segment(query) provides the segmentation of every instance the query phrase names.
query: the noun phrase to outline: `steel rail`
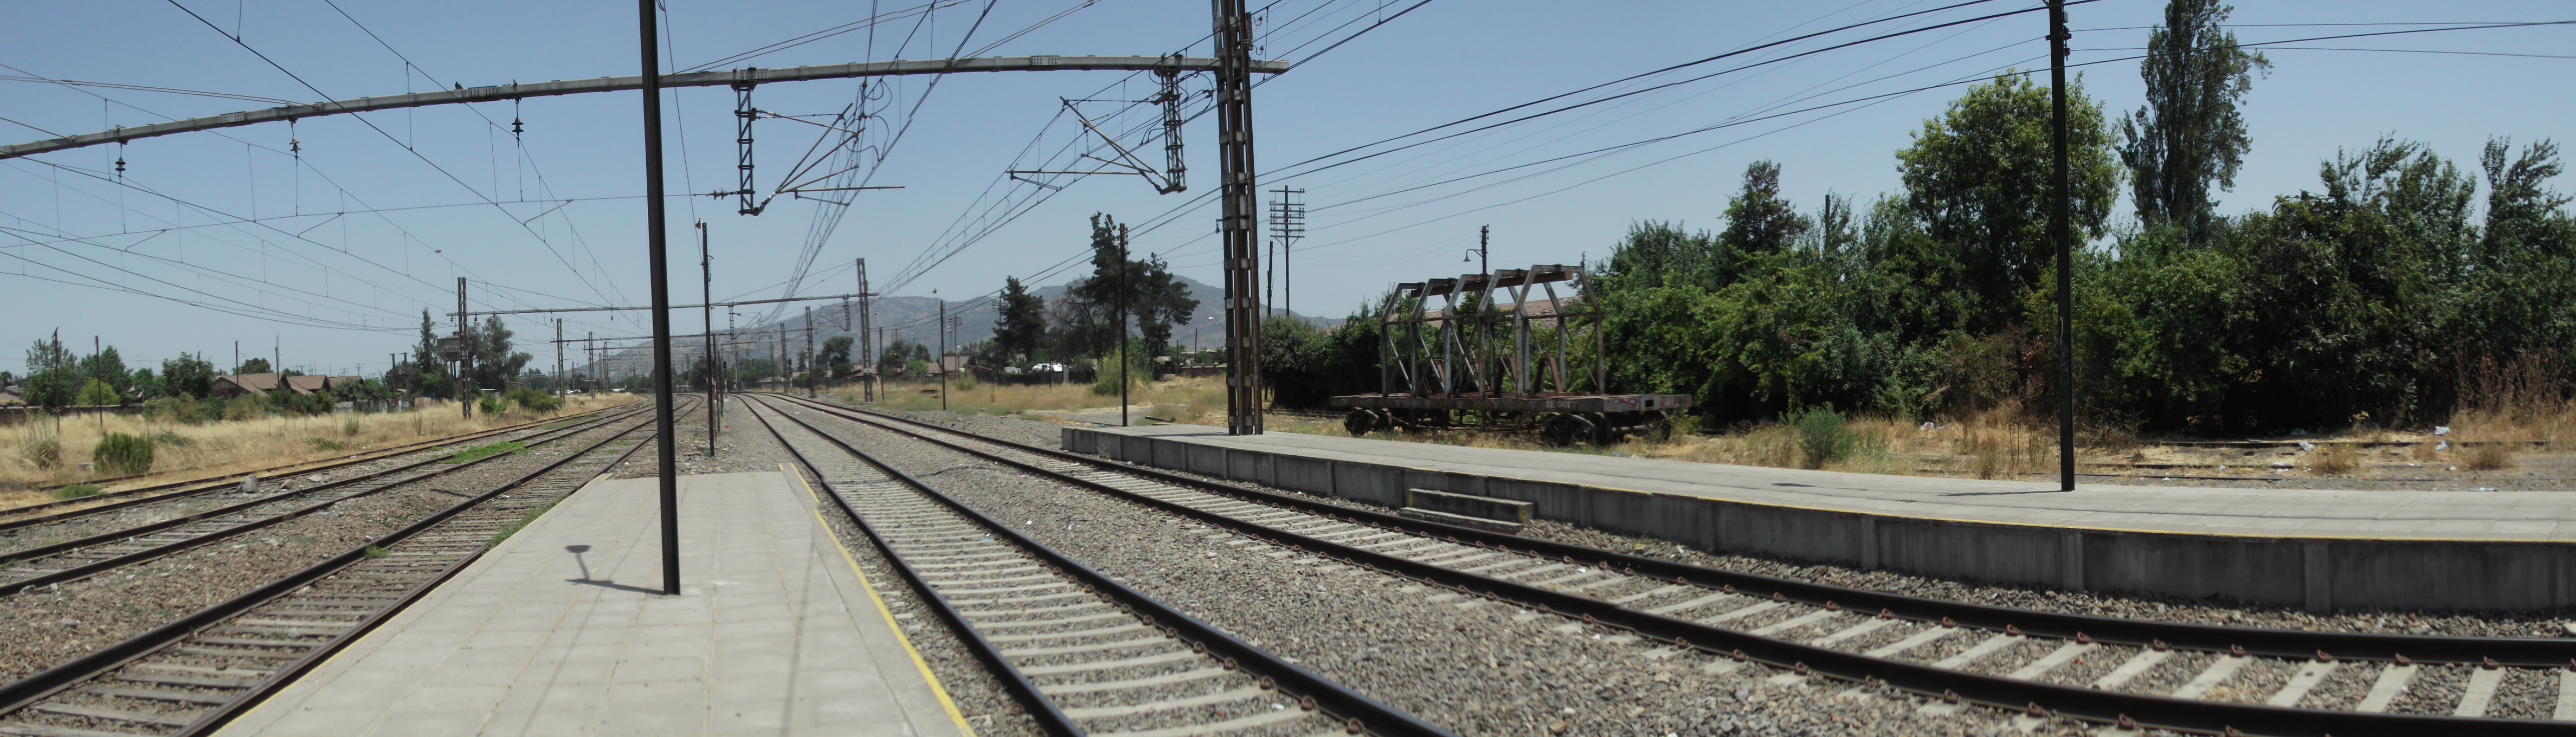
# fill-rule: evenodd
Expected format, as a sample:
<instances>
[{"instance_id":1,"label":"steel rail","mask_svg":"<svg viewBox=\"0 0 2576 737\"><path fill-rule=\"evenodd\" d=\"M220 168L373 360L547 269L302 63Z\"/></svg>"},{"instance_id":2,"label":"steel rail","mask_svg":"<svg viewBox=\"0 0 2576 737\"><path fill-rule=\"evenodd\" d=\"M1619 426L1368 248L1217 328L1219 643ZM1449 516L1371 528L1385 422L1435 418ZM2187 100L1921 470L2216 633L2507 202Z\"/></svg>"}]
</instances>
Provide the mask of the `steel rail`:
<instances>
[{"instance_id":1,"label":"steel rail","mask_svg":"<svg viewBox=\"0 0 2576 737\"><path fill-rule=\"evenodd\" d=\"M519 83L291 105L113 129L0 147L0 159L183 133L331 115L442 105L522 100L526 98L637 90L643 87L640 75L523 84ZM1217 69L1220 60L1209 58L1153 56L1028 56L892 61L768 69L756 68L663 75L657 80L660 87L746 86L771 83L886 76L1009 71L1151 71L1174 69L1191 73ZM1285 61L1259 61L1252 63L1252 72L1274 74L1287 71L1293 64Z\"/></svg>"},{"instance_id":2,"label":"steel rail","mask_svg":"<svg viewBox=\"0 0 2576 737\"><path fill-rule=\"evenodd\" d=\"M575 419L607 410L603 409L570 418L556 418L533 421L395 446L306 467L312 461L285 464L247 471L166 482L130 489L1 509L0 516L12 516L33 511L57 508L203 484L226 484L243 475L275 476L304 474L364 463L452 442L476 439L567 419ZM153 474L146 473L90 480L32 491L43 493L58 492L71 486L83 484L101 486L148 477ZM28 526L28 519L0 523L0 531Z\"/></svg>"},{"instance_id":3,"label":"steel rail","mask_svg":"<svg viewBox=\"0 0 2576 737\"><path fill-rule=\"evenodd\" d=\"M1048 564L1085 582L1091 589L1133 607L1148 624L1171 628L1180 638L1273 679L1282 693L1300 693L1316 700L1319 710L1351 721L1368 733L1385 736L1455 737L1453 733L1288 662L1221 629L1190 616L1078 562L950 496L790 414L768 406L774 412L846 452L1045 560ZM900 560L891 548L845 501L840 501L843 510L866 529L872 541L894 561ZM916 573L904 568L906 578L929 600L938 596ZM950 623L971 641L982 640L960 615ZM1022 683L1015 671L1005 670ZM942 617L955 615L950 609Z\"/></svg>"},{"instance_id":4,"label":"steel rail","mask_svg":"<svg viewBox=\"0 0 2576 737\"><path fill-rule=\"evenodd\" d=\"M2341 659L2386 661L2398 653L2415 662L2480 665L2490 657L2502 665L2541 668L2576 665L2576 638L2466 637L2242 628L2051 612L1943 600L1744 573L1405 517L1340 505L979 435L912 419L827 404L790 396L793 400L837 414L854 414L954 434L1028 453L1330 517L1435 537L1454 537L1469 543L1512 548L1550 557L1574 557L1598 565L1708 588L1727 586L1764 595L1777 593L1790 601L1818 605L1833 602L1847 609L1888 610L1901 618L1923 621L1951 620L1963 627L1999 632L2009 626L2031 634L2070 640L2080 633L2094 641L2147 647L2159 641L2177 649L2224 653L2240 645L2251 654L2283 658L2307 658L2320 651ZM2247 642L2249 633L2263 639Z\"/></svg>"},{"instance_id":5,"label":"steel rail","mask_svg":"<svg viewBox=\"0 0 2576 737\"><path fill-rule=\"evenodd\" d=\"M0 590L0 598L38 587L76 580L102 572L165 556L324 510L342 501L380 493L459 471L510 454L504 453L471 460L420 477L393 482L382 487L293 510L221 530L29 578L9 581ZM0 557L22 563L157 532L413 470L450 459L455 454L446 454L359 476L196 513L130 527L68 541L1 553ZM538 445L597 428L602 424L634 415L630 413L564 429L554 437L533 441Z\"/></svg>"},{"instance_id":6,"label":"steel rail","mask_svg":"<svg viewBox=\"0 0 2576 737\"><path fill-rule=\"evenodd\" d=\"M2424 734L2569 735L2571 725L2533 720L2364 713L2203 701L2043 683L1972 673L1771 638L1639 611L1584 596L1456 570L1287 531L1084 479L996 454L960 446L872 420L894 419L1007 447L1181 486L1225 489L1224 494L1357 522L1383 516L1412 524L1382 524L1447 539L1505 537L1498 534L1313 503L1226 484L1218 484L1041 449L876 413L864 417L802 399L799 404L1072 484L1237 531L1298 550L1311 550L1376 570L1383 569L1460 592L1506 600L1550 613L1629 630L1673 646L1871 685L1881 685L1926 696L2048 716L2212 734L2333 735L2419 735ZM1514 538L1494 548L1578 549L1607 567L1617 567L1618 553ZM2522 643L2520 638L2414 638L2420 641L2459 639ZM2262 634L2306 635L2341 634L2260 630ZM2088 617L2095 620L2140 625L2166 624ZM2042 614L1982 606L2018 615ZM1775 590L1774 601L1787 601L1786 593ZM2246 631L2183 625L2242 634Z\"/></svg>"},{"instance_id":7,"label":"steel rail","mask_svg":"<svg viewBox=\"0 0 2576 737\"><path fill-rule=\"evenodd\" d=\"M550 423L577 419L585 424L627 416L632 411L610 414L621 406L569 418L554 418L408 444L375 452L364 457L355 457L308 467L290 464L214 477L205 477L83 497L0 510L1 516L145 494L198 485L202 487L44 515L0 522L0 532L61 522L168 500L185 498L235 488L237 483L229 479L245 475L272 478L310 474L378 461L451 443L471 441Z\"/></svg>"},{"instance_id":8,"label":"steel rail","mask_svg":"<svg viewBox=\"0 0 2576 737\"><path fill-rule=\"evenodd\" d=\"M369 548L381 548L415 536L540 477L644 427L640 423L548 465L324 561L125 640L0 687L0 714L12 714L38 701L151 654L259 606L294 593L304 587L369 558ZM283 668L257 684L246 697L254 703L292 680L292 675ZM363 634L363 630L335 638L327 648L335 651ZM297 675L328 657L328 653L302 660ZM203 733L221 725L200 720L187 734ZM607 467L611 468L645 446L638 442ZM379 624L394 612L366 619L367 628ZM398 601L406 605L435 582ZM441 579L454 573L450 570L440 573Z\"/></svg>"}]
</instances>

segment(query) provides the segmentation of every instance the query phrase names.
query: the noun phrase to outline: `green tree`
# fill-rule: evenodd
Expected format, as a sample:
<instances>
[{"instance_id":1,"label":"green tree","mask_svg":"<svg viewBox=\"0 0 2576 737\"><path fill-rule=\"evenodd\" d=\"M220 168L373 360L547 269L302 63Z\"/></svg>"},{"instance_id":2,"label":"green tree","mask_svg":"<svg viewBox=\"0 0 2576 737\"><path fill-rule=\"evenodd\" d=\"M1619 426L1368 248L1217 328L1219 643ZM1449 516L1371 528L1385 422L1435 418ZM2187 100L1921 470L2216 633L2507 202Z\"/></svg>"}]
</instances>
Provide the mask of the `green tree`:
<instances>
[{"instance_id":1,"label":"green tree","mask_svg":"<svg viewBox=\"0 0 2576 737\"><path fill-rule=\"evenodd\" d=\"M1018 363L1037 355L1045 338L1046 326L1044 300L1030 293L1017 277L1008 277L1004 291L997 302L998 314L992 338L996 354L1011 363Z\"/></svg>"},{"instance_id":2,"label":"green tree","mask_svg":"<svg viewBox=\"0 0 2576 737\"><path fill-rule=\"evenodd\" d=\"M1993 332L2017 317L2019 291L2041 285L2056 252L2047 236L2054 193L2050 89L2009 72L1971 90L1913 135L1913 145L1897 153L1908 208L1920 221L1924 232L1962 266L1966 288L1978 301L1970 329L1978 333ZM2069 192L2073 237L2080 242L2101 236L2122 176L2111 149L2102 108L2087 97L2079 80L2068 89Z\"/></svg>"},{"instance_id":3,"label":"green tree","mask_svg":"<svg viewBox=\"0 0 2576 737\"><path fill-rule=\"evenodd\" d=\"M826 368L831 377L846 377L852 374L852 353L856 340L848 336L838 336L826 340L822 346L819 360Z\"/></svg>"},{"instance_id":4,"label":"green tree","mask_svg":"<svg viewBox=\"0 0 2576 737\"><path fill-rule=\"evenodd\" d=\"M199 354L183 352L176 357L162 361L161 374L165 393L169 396L180 397L203 398L211 395L216 368Z\"/></svg>"},{"instance_id":5,"label":"green tree","mask_svg":"<svg viewBox=\"0 0 2576 737\"><path fill-rule=\"evenodd\" d=\"M2187 245L2200 248L2209 245L2213 186L2222 191L2229 189L2251 143L2237 102L2250 90L2252 72L2271 66L2263 55L2244 51L2223 24L2233 9L2217 0L2169 0L2163 24L2152 30L2141 68L2148 104L2122 119L2120 157L2133 173L2132 195L2140 222L2150 227L2169 226L2182 228Z\"/></svg>"},{"instance_id":6,"label":"green tree","mask_svg":"<svg viewBox=\"0 0 2576 737\"><path fill-rule=\"evenodd\" d=\"M134 377L127 369L116 346L106 346L97 353L82 358L79 363L79 371L86 377L105 383L121 395L130 395Z\"/></svg>"},{"instance_id":7,"label":"green tree","mask_svg":"<svg viewBox=\"0 0 2576 737\"><path fill-rule=\"evenodd\" d=\"M90 378L77 395L76 404L83 406L114 406L122 403L122 398L113 386L100 379Z\"/></svg>"},{"instance_id":8,"label":"green tree","mask_svg":"<svg viewBox=\"0 0 2576 737\"><path fill-rule=\"evenodd\" d=\"M242 375L270 373L275 370L268 359L255 357L245 361L233 371L233 375Z\"/></svg>"},{"instance_id":9,"label":"green tree","mask_svg":"<svg viewBox=\"0 0 2576 737\"><path fill-rule=\"evenodd\" d=\"M469 325L467 339L474 356L471 380L476 388L498 391L505 388L506 379L520 375L534 356L524 352L513 352L513 334L498 315L490 316L480 325Z\"/></svg>"},{"instance_id":10,"label":"green tree","mask_svg":"<svg viewBox=\"0 0 2576 737\"><path fill-rule=\"evenodd\" d=\"M1813 226L1813 221L1798 213L1790 202L1780 196L1780 166L1773 161L1759 160L1748 165L1743 175L1742 186L1738 193L1730 198L1725 213L1728 224L1718 235L1718 243L1740 258L1778 253L1788 248Z\"/></svg>"},{"instance_id":11,"label":"green tree","mask_svg":"<svg viewBox=\"0 0 2576 737\"><path fill-rule=\"evenodd\" d=\"M35 341L28 351L26 358L27 375L21 384L23 401L51 413L72 405L88 379L77 370L77 358L59 341L58 332L54 336Z\"/></svg>"}]
</instances>

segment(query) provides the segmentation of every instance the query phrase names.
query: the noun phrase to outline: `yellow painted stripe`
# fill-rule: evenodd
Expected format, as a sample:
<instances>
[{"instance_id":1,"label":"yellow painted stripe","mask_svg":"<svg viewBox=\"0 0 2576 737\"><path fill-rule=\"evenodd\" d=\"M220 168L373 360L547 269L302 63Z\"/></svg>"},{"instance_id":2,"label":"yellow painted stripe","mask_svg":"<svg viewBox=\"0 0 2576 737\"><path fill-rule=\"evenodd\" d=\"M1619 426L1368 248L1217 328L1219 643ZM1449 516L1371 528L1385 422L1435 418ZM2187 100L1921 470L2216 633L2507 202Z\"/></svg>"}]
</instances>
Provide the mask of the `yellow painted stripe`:
<instances>
[{"instance_id":1,"label":"yellow painted stripe","mask_svg":"<svg viewBox=\"0 0 2576 737\"><path fill-rule=\"evenodd\" d=\"M816 505L813 512L817 521L840 549L868 595L915 665L917 669L954 723L966 737L973 737L977 734L960 711L939 679L913 645L888 607L875 590L863 568L856 562L855 557L822 515L819 496L803 476L789 465L782 463L780 469L796 479Z\"/></svg>"}]
</instances>

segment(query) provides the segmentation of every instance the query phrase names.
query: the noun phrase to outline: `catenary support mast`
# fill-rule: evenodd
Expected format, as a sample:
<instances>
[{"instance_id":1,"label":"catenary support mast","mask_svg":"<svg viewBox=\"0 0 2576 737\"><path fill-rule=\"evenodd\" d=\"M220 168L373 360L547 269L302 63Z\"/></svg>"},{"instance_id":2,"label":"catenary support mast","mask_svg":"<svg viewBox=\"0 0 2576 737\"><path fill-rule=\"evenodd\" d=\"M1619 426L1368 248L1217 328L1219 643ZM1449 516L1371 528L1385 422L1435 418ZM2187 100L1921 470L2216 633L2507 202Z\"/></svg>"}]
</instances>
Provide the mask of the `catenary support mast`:
<instances>
[{"instance_id":1,"label":"catenary support mast","mask_svg":"<svg viewBox=\"0 0 2576 737\"><path fill-rule=\"evenodd\" d=\"M669 369L672 357L665 213L662 163L661 118L657 41L654 19L655 0L639 0L639 22L642 80L645 187L653 335L653 381L656 400L657 454L663 594L676 596L681 593L678 540L674 377Z\"/></svg>"},{"instance_id":2,"label":"catenary support mast","mask_svg":"<svg viewBox=\"0 0 2576 737\"><path fill-rule=\"evenodd\" d=\"M1262 310L1259 297L1259 250L1255 220L1258 212L1250 99L1253 34L1245 0L1212 0L1216 52L1215 93L1218 113L1222 215L1220 225L1224 263L1224 312L1227 328L1229 375L1227 381L1229 435L1249 435L1263 433L1262 372L1259 363L1259 325Z\"/></svg>"}]
</instances>

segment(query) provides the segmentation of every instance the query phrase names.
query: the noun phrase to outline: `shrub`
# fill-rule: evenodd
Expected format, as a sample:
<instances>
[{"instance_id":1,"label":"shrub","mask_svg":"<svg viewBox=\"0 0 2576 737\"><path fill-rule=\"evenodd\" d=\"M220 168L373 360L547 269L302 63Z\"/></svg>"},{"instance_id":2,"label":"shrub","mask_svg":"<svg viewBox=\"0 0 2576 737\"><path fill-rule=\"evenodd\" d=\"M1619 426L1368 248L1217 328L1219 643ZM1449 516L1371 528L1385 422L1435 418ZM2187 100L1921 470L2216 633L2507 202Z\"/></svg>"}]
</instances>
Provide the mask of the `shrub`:
<instances>
[{"instance_id":1,"label":"shrub","mask_svg":"<svg viewBox=\"0 0 2576 737\"><path fill-rule=\"evenodd\" d=\"M56 490L53 495L57 500L69 500L96 496L105 492L101 487L91 484L73 484Z\"/></svg>"},{"instance_id":2,"label":"shrub","mask_svg":"<svg viewBox=\"0 0 2576 737\"><path fill-rule=\"evenodd\" d=\"M2352 473L2361 467L2362 461L2360 454L2349 445L2337 444L2332 448L2324 451L2313 461L2312 470L2319 475L2340 475Z\"/></svg>"},{"instance_id":3,"label":"shrub","mask_svg":"<svg viewBox=\"0 0 2576 737\"><path fill-rule=\"evenodd\" d=\"M258 395L243 395L225 402L222 411L222 418L228 420L250 420L264 418L274 411L274 406L266 397Z\"/></svg>"},{"instance_id":4,"label":"shrub","mask_svg":"<svg viewBox=\"0 0 2576 737\"><path fill-rule=\"evenodd\" d=\"M953 380L953 386L960 391L972 390L977 387L977 379L971 370L958 373Z\"/></svg>"},{"instance_id":5,"label":"shrub","mask_svg":"<svg viewBox=\"0 0 2576 737\"><path fill-rule=\"evenodd\" d=\"M164 430L149 437L154 445L168 447L186 447L191 445L196 441L169 430Z\"/></svg>"},{"instance_id":6,"label":"shrub","mask_svg":"<svg viewBox=\"0 0 2576 737\"><path fill-rule=\"evenodd\" d=\"M362 430L362 425L357 417L353 416L345 419L342 425L342 431L345 436L357 436Z\"/></svg>"},{"instance_id":7,"label":"shrub","mask_svg":"<svg viewBox=\"0 0 2576 737\"><path fill-rule=\"evenodd\" d=\"M1859 442L1858 434L1849 427L1847 418L1827 406L1797 413L1788 418L1787 424L1795 429L1804 464L1807 468L1821 468L1825 463L1849 456Z\"/></svg>"},{"instance_id":8,"label":"shrub","mask_svg":"<svg viewBox=\"0 0 2576 737\"><path fill-rule=\"evenodd\" d=\"M21 448L22 458L37 469L46 470L58 467L61 462L61 443L59 439L51 436L42 436L29 441Z\"/></svg>"},{"instance_id":9,"label":"shrub","mask_svg":"<svg viewBox=\"0 0 2576 737\"><path fill-rule=\"evenodd\" d=\"M550 413L559 410L562 406L562 400L546 392L523 386L510 389L504 395L507 401L531 412Z\"/></svg>"},{"instance_id":10,"label":"shrub","mask_svg":"<svg viewBox=\"0 0 2576 737\"><path fill-rule=\"evenodd\" d=\"M319 450L327 452L339 452L347 447L342 443L324 438L314 437L305 439L305 443Z\"/></svg>"},{"instance_id":11,"label":"shrub","mask_svg":"<svg viewBox=\"0 0 2576 737\"><path fill-rule=\"evenodd\" d=\"M152 442L145 438L123 433L109 433L94 447L93 456L101 470L127 474L142 474L150 471L154 460L154 450Z\"/></svg>"},{"instance_id":12,"label":"shrub","mask_svg":"<svg viewBox=\"0 0 2576 737\"><path fill-rule=\"evenodd\" d=\"M478 402L478 411L482 414L489 416L496 416L505 412L507 408L507 402L502 396L495 394L484 394Z\"/></svg>"},{"instance_id":13,"label":"shrub","mask_svg":"<svg viewBox=\"0 0 2576 737\"><path fill-rule=\"evenodd\" d=\"M192 397L177 396L154 398L143 403L143 414L148 419L196 424L222 419L224 405L218 400L200 400Z\"/></svg>"}]
</instances>

